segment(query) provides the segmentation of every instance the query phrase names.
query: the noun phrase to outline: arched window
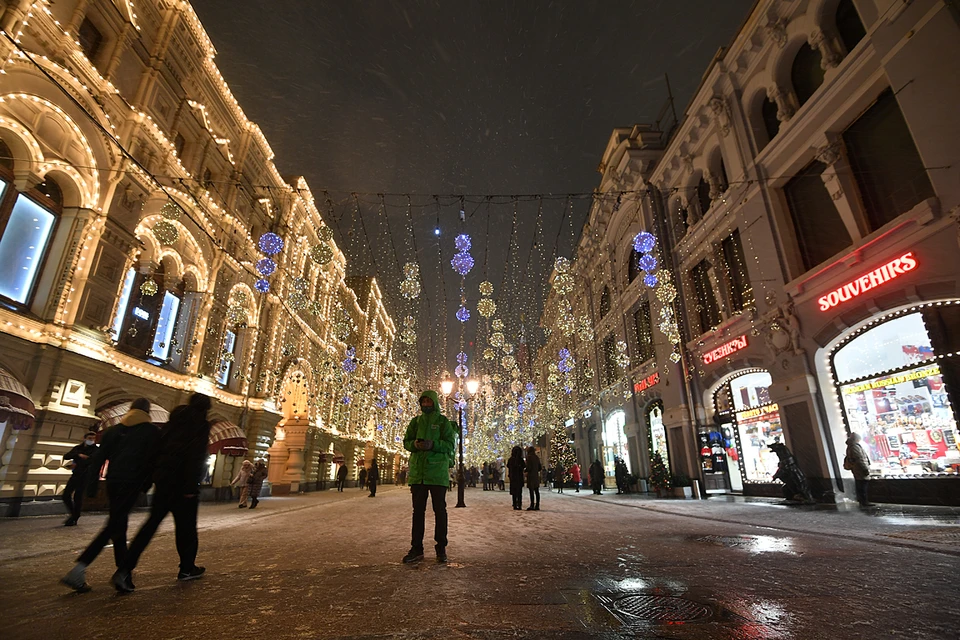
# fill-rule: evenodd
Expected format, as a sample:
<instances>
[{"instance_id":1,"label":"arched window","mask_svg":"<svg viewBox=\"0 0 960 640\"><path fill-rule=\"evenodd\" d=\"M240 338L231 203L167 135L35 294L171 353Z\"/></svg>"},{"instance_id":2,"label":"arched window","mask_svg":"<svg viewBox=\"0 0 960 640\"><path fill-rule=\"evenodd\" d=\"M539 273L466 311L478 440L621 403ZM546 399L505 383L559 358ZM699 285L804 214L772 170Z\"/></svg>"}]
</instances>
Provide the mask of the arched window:
<instances>
[{"instance_id":1,"label":"arched window","mask_svg":"<svg viewBox=\"0 0 960 640\"><path fill-rule=\"evenodd\" d=\"M837 32L847 51L848 52L852 51L857 44L865 37L866 31L852 0L840 0L835 17Z\"/></svg>"},{"instance_id":2,"label":"arched window","mask_svg":"<svg viewBox=\"0 0 960 640\"><path fill-rule=\"evenodd\" d=\"M821 55L819 51L811 47L808 43L804 43L795 56L791 71L791 80L798 102L798 106L803 106L822 84L824 80L824 71L821 65Z\"/></svg>"},{"instance_id":3,"label":"arched window","mask_svg":"<svg viewBox=\"0 0 960 640\"><path fill-rule=\"evenodd\" d=\"M0 140L0 166L8 170L12 173L14 169L13 154L8 145L2 140Z\"/></svg>"},{"instance_id":4,"label":"arched window","mask_svg":"<svg viewBox=\"0 0 960 640\"><path fill-rule=\"evenodd\" d=\"M639 265L639 260L640 256L635 249L632 249L630 254L628 268L628 283L632 283L641 272Z\"/></svg>"},{"instance_id":5,"label":"arched window","mask_svg":"<svg viewBox=\"0 0 960 640\"><path fill-rule=\"evenodd\" d=\"M0 280L0 296L21 305L28 305L43 266L49 245L62 209L63 202L62 191L55 181L49 177L28 193L21 193L14 187L12 171L13 162L11 157L8 162L2 163L0 171L0 272L3 276ZM0 150L0 156L13 156L5 143Z\"/></svg>"},{"instance_id":6,"label":"arched window","mask_svg":"<svg viewBox=\"0 0 960 640\"><path fill-rule=\"evenodd\" d=\"M768 97L765 97L761 106L761 117L768 142L773 140L779 132L780 124L779 120L777 116L778 110L777 104Z\"/></svg>"},{"instance_id":7,"label":"arched window","mask_svg":"<svg viewBox=\"0 0 960 640\"><path fill-rule=\"evenodd\" d=\"M697 202L699 210L699 214L701 218L705 216L709 210L711 205L710 190L709 185L701 175L697 185L696 192Z\"/></svg>"},{"instance_id":8,"label":"arched window","mask_svg":"<svg viewBox=\"0 0 960 640\"><path fill-rule=\"evenodd\" d=\"M600 317L603 318L611 311L611 295L609 287L604 287L604 288L601 294L600 303Z\"/></svg>"},{"instance_id":9,"label":"arched window","mask_svg":"<svg viewBox=\"0 0 960 640\"><path fill-rule=\"evenodd\" d=\"M132 293L132 304L129 304L124 318L120 323L121 329L117 341L120 349L137 357L146 359L154 364L167 365L171 359L171 354L177 347L173 344L183 296L182 282L171 290L164 290L165 272L162 262L153 274L137 274L133 280ZM149 281L154 284L144 287Z\"/></svg>"}]
</instances>

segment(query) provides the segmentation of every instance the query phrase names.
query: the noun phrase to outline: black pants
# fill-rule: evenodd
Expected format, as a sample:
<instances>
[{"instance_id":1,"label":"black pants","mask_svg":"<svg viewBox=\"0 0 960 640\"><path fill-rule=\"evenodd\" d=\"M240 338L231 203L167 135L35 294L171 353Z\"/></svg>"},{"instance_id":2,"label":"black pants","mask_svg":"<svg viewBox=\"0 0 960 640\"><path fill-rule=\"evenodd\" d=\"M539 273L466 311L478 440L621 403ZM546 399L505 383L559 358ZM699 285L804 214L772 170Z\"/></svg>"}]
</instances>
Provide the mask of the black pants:
<instances>
[{"instance_id":1,"label":"black pants","mask_svg":"<svg viewBox=\"0 0 960 640\"><path fill-rule=\"evenodd\" d=\"M375 481L370 481L369 486L370 492L370 496L375 496L376 494L377 486L377 482Z\"/></svg>"},{"instance_id":2,"label":"black pants","mask_svg":"<svg viewBox=\"0 0 960 640\"><path fill-rule=\"evenodd\" d=\"M71 519L75 521L79 519L81 513L83 498L86 487L86 473L83 471L73 473L65 488L62 498L62 500L71 515Z\"/></svg>"},{"instance_id":3,"label":"black pants","mask_svg":"<svg viewBox=\"0 0 960 640\"><path fill-rule=\"evenodd\" d=\"M539 486L535 487L528 487L530 498L531 507L539 508L540 501L540 497Z\"/></svg>"},{"instance_id":4,"label":"black pants","mask_svg":"<svg viewBox=\"0 0 960 640\"><path fill-rule=\"evenodd\" d=\"M868 498L868 479L855 479L855 487L857 499L861 506L865 506L869 503Z\"/></svg>"},{"instance_id":5,"label":"black pants","mask_svg":"<svg viewBox=\"0 0 960 640\"><path fill-rule=\"evenodd\" d=\"M140 494L142 483L111 482L107 481L107 492L109 503L109 517L105 526L80 556L78 562L88 565L94 561L108 541L112 541L116 567L120 567L127 552L127 530L129 513L135 505Z\"/></svg>"},{"instance_id":6,"label":"black pants","mask_svg":"<svg viewBox=\"0 0 960 640\"><path fill-rule=\"evenodd\" d=\"M197 522L198 496L186 497L179 493L159 486L154 495L149 518L141 527L133 541L122 565L122 569L133 572L141 555L149 543L167 514L172 512L175 524L175 542L180 561L180 571L188 571L194 568L198 547Z\"/></svg>"},{"instance_id":7,"label":"black pants","mask_svg":"<svg viewBox=\"0 0 960 640\"><path fill-rule=\"evenodd\" d=\"M422 553L423 549L423 541L425 530L425 514L428 495L431 499L433 511L435 516L435 530L434 539L438 548L443 550L447 545L448 519L445 500L448 487L440 485L429 485L419 484L411 486L413 509L412 525L411 548Z\"/></svg>"},{"instance_id":8,"label":"black pants","mask_svg":"<svg viewBox=\"0 0 960 640\"><path fill-rule=\"evenodd\" d=\"M345 478L338 478L337 481L336 485L337 487L337 491L342 492L344 489L345 482Z\"/></svg>"}]
</instances>

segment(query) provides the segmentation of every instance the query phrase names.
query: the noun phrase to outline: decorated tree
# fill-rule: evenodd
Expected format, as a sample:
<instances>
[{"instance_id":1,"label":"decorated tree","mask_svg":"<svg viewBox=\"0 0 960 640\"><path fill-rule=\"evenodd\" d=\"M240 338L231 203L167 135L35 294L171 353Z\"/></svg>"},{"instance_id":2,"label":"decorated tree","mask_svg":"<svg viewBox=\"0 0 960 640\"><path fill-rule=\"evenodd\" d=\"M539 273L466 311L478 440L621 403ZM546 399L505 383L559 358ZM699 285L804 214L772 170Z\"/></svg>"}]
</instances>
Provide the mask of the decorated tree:
<instances>
[{"instance_id":1,"label":"decorated tree","mask_svg":"<svg viewBox=\"0 0 960 640\"><path fill-rule=\"evenodd\" d=\"M652 489L659 490L671 488L671 482L669 473L663 460L659 452L654 452L651 461L651 470L649 478L649 483Z\"/></svg>"},{"instance_id":2,"label":"decorated tree","mask_svg":"<svg viewBox=\"0 0 960 640\"><path fill-rule=\"evenodd\" d=\"M567 441L567 436L563 430L555 430L553 436L551 443L550 463L554 468L559 464L564 470L565 476L569 475L570 468L577 462L576 453L569 445Z\"/></svg>"}]
</instances>

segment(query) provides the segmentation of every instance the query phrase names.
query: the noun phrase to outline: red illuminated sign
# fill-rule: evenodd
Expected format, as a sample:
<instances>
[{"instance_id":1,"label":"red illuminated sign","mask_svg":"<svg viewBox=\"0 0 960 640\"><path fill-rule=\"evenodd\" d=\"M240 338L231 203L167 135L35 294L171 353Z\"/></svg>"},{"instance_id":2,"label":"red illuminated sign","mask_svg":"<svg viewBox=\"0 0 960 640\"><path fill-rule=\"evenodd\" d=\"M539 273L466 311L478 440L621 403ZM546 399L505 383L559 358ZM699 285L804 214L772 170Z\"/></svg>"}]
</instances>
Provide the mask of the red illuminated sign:
<instances>
[{"instance_id":1,"label":"red illuminated sign","mask_svg":"<svg viewBox=\"0 0 960 640\"><path fill-rule=\"evenodd\" d=\"M820 297L818 301L820 310L825 311L854 298L868 290L874 288L916 268L918 263L912 251L911 251L845 284L826 295Z\"/></svg>"},{"instance_id":2,"label":"red illuminated sign","mask_svg":"<svg viewBox=\"0 0 960 640\"><path fill-rule=\"evenodd\" d=\"M634 392L642 392L658 384L660 380L659 373L655 372L649 376L639 381L634 384Z\"/></svg>"},{"instance_id":3,"label":"red illuminated sign","mask_svg":"<svg viewBox=\"0 0 960 640\"><path fill-rule=\"evenodd\" d=\"M748 346L746 335L742 335L709 352L705 353L702 357L704 364L710 364L715 361L730 355L735 352L745 348Z\"/></svg>"}]
</instances>

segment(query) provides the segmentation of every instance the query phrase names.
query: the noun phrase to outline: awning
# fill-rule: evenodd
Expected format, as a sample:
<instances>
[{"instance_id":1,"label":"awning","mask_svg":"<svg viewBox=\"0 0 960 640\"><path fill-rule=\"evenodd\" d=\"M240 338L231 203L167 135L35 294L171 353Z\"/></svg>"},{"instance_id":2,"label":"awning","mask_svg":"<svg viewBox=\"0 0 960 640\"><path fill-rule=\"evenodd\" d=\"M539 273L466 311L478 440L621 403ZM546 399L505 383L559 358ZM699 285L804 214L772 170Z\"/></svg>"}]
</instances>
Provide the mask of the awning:
<instances>
[{"instance_id":1,"label":"awning","mask_svg":"<svg viewBox=\"0 0 960 640\"><path fill-rule=\"evenodd\" d=\"M241 457L246 456L248 449L247 441L244 433L237 425L225 420L217 420L211 426L208 441L208 454L215 454L221 453L228 456Z\"/></svg>"},{"instance_id":2,"label":"awning","mask_svg":"<svg viewBox=\"0 0 960 640\"><path fill-rule=\"evenodd\" d=\"M99 430L101 431L111 426L118 424L122 421L123 417L131 408L132 400L109 407L99 413L101 419ZM169 419L169 412L161 406L151 403L149 414L151 420L154 424L159 425L165 424Z\"/></svg>"},{"instance_id":3,"label":"awning","mask_svg":"<svg viewBox=\"0 0 960 640\"><path fill-rule=\"evenodd\" d=\"M0 366L0 422L9 422L14 430L25 430L31 428L35 421L35 407L28 389L7 371Z\"/></svg>"}]
</instances>

